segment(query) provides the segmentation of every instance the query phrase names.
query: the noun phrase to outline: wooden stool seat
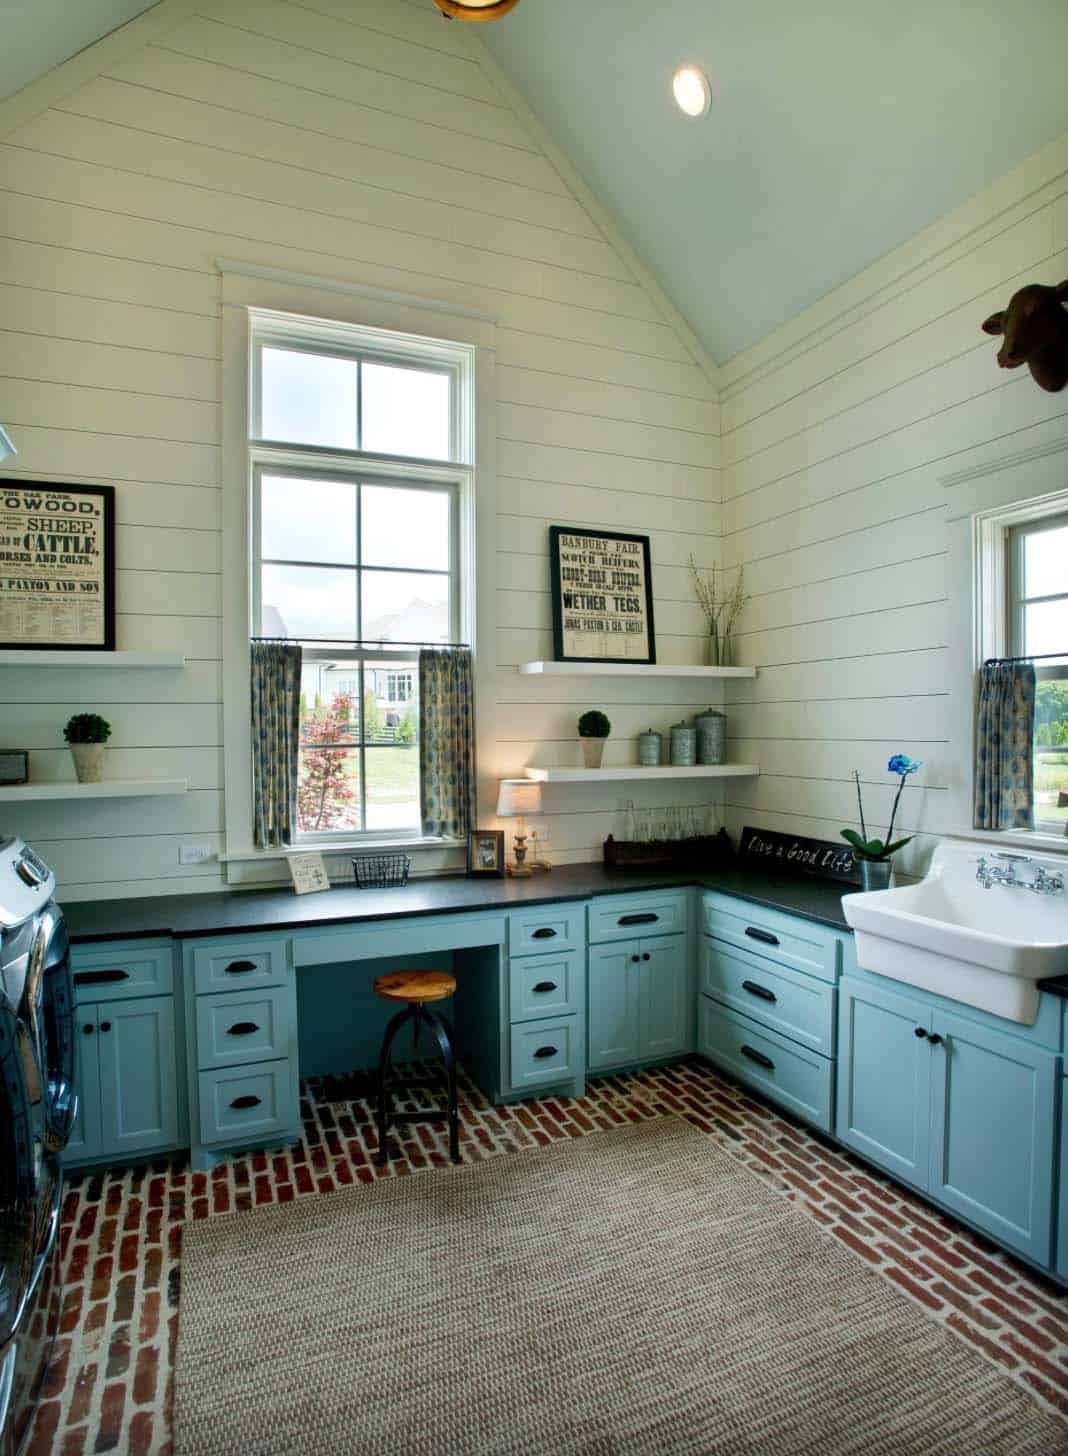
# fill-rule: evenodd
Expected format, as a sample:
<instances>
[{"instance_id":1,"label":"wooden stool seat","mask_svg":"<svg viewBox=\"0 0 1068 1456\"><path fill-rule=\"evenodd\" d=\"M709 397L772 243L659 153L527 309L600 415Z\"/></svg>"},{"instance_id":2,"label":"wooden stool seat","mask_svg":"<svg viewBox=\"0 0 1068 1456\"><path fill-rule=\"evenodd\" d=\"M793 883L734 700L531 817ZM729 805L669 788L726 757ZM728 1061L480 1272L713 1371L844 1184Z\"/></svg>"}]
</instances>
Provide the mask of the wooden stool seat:
<instances>
[{"instance_id":1,"label":"wooden stool seat","mask_svg":"<svg viewBox=\"0 0 1068 1456\"><path fill-rule=\"evenodd\" d=\"M456 978L448 973L429 970L414 969L394 972L377 977L374 983L374 992L383 999L411 1004L421 1004L445 999L453 995L456 989Z\"/></svg>"}]
</instances>

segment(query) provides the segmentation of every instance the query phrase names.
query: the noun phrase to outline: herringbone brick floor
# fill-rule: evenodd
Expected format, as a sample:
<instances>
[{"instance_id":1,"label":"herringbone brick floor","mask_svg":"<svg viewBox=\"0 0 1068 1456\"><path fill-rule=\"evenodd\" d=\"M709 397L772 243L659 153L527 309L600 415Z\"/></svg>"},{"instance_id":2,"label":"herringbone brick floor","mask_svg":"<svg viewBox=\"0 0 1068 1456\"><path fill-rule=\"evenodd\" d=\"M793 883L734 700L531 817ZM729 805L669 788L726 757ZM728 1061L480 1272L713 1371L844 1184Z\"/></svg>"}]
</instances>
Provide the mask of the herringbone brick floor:
<instances>
[{"instance_id":1,"label":"herringbone brick floor","mask_svg":"<svg viewBox=\"0 0 1068 1456\"><path fill-rule=\"evenodd\" d=\"M62 1326L32 1441L30 1456L71 1456L112 1451L138 1456L170 1456L173 1354L180 1310L181 1244L185 1222L326 1193L379 1177L408 1177L447 1165L445 1146L437 1126L413 1129L398 1157L381 1173L371 1163L377 1145L364 1077L309 1082L303 1089L304 1137L295 1147L230 1159L208 1174L193 1172L181 1156L134 1168L87 1172L70 1178L62 1222L64 1277ZM666 1113L681 1115L732 1151L924 1308L1027 1388L1033 1396L1068 1417L1068 1296L925 1203L815 1136L694 1058L673 1066L591 1082L584 1099L534 1099L512 1107L490 1107L468 1086L462 1108L464 1161L472 1162Z\"/></svg>"}]
</instances>

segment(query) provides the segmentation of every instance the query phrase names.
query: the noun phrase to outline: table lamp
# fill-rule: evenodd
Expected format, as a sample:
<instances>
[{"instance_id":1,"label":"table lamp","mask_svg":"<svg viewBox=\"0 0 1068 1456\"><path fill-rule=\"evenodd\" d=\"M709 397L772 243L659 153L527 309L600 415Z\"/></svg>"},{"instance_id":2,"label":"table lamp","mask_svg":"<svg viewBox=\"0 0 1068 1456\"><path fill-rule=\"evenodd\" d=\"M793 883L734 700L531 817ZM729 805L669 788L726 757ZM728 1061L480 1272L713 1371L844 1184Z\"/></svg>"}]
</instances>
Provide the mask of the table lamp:
<instances>
[{"instance_id":1,"label":"table lamp","mask_svg":"<svg viewBox=\"0 0 1068 1456\"><path fill-rule=\"evenodd\" d=\"M11 439L2 425L0 425L0 461L17 454L18 452Z\"/></svg>"},{"instance_id":2,"label":"table lamp","mask_svg":"<svg viewBox=\"0 0 1068 1456\"><path fill-rule=\"evenodd\" d=\"M508 872L515 877L530 877L533 871L526 863L527 847L526 842L527 834L525 821L526 815L541 813L541 791L539 782L523 779L507 779L499 781L499 795L496 812L498 817L515 817L518 821L514 838L514 862L508 866Z\"/></svg>"}]
</instances>

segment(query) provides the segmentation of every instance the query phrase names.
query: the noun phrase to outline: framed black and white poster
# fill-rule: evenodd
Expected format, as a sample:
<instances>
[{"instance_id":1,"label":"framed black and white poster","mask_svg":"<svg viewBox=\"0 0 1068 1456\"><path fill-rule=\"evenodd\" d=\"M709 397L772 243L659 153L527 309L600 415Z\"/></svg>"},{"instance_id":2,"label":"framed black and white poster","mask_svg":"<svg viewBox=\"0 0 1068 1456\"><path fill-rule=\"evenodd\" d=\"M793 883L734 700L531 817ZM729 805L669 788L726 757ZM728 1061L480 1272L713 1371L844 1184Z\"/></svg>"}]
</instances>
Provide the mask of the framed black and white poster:
<instances>
[{"instance_id":1,"label":"framed black and white poster","mask_svg":"<svg viewBox=\"0 0 1068 1456\"><path fill-rule=\"evenodd\" d=\"M656 663L649 537L645 536L550 526L550 562L555 660L562 661L633 663Z\"/></svg>"},{"instance_id":2,"label":"framed black and white poster","mask_svg":"<svg viewBox=\"0 0 1068 1456\"><path fill-rule=\"evenodd\" d=\"M114 488L7 479L0 481L0 648L59 650L111 651L115 647Z\"/></svg>"}]
</instances>

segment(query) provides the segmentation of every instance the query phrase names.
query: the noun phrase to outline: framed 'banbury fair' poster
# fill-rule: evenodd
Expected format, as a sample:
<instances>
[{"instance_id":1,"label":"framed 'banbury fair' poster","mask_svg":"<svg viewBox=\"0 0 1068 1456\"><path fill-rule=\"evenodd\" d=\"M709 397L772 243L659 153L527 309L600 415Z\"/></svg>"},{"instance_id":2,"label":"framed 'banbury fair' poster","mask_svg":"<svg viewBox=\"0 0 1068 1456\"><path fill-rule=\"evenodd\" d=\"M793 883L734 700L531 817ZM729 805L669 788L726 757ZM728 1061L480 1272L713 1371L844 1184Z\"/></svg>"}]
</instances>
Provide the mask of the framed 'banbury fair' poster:
<instances>
[{"instance_id":1,"label":"framed 'banbury fair' poster","mask_svg":"<svg viewBox=\"0 0 1068 1456\"><path fill-rule=\"evenodd\" d=\"M0 648L109 651L115 647L114 523L114 487L108 486L71 485L8 479L0 480Z\"/></svg>"},{"instance_id":2,"label":"framed 'banbury fair' poster","mask_svg":"<svg viewBox=\"0 0 1068 1456\"><path fill-rule=\"evenodd\" d=\"M562 661L656 663L649 537L550 526L550 560L555 660Z\"/></svg>"}]
</instances>

